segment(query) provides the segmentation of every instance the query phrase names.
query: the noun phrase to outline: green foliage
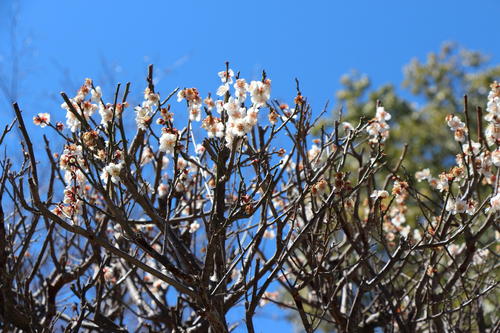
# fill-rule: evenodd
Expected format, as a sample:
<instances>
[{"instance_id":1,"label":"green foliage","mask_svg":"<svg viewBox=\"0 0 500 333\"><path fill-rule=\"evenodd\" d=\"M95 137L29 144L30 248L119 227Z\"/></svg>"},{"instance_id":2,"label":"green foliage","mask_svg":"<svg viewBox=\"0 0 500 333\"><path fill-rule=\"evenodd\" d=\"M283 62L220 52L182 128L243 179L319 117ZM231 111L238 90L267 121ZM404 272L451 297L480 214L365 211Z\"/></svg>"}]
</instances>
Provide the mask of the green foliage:
<instances>
[{"instance_id":1,"label":"green foliage","mask_svg":"<svg viewBox=\"0 0 500 333\"><path fill-rule=\"evenodd\" d=\"M345 75L341 78L342 88L336 94L338 106L334 110L342 109L342 120L356 124L361 117L371 117L376 107L377 99L381 101L387 110L392 116L390 137L386 145L386 153L392 157L399 156L405 143L409 144L404 166L411 175L420 167L427 164L434 174L442 172L442 168L452 164L457 145L444 121L447 114L463 113L464 105L463 94L468 93L468 103L473 125L471 136L473 140L477 140L476 121L476 106L484 108L490 83L500 76L500 66L488 66L488 58L479 52L464 49L453 43L445 43L439 51L429 53L424 62L414 58L404 69L403 91L391 83L374 88L369 77L355 72ZM325 120L318 126L332 126L339 116L334 114L331 119Z\"/></svg>"}]
</instances>

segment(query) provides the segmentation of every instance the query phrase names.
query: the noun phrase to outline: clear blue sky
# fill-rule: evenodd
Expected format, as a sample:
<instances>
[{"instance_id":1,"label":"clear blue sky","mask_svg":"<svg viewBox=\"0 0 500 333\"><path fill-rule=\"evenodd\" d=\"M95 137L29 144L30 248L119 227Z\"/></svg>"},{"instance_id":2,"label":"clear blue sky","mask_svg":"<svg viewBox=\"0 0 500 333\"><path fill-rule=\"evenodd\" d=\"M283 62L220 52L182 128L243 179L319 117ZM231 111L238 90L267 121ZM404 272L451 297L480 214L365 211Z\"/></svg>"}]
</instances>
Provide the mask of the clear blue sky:
<instances>
[{"instance_id":1,"label":"clear blue sky","mask_svg":"<svg viewBox=\"0 0 500 333\"><path fill-rule=\"evenodd\" d=\"M295 76L299 78L305 93L318 109L327 99L332 100L341 75L354 69L369 75L376 84L402 81L402 67L413 57L423 58L429 51L437 50L443 41L457 41L467 48L476 49L492 56L492 62L499 62L500 46L495 36L498 27L495 19L500 13L500 3L496 1L364 1L188 1L94 1L21 0L20 32L31 37L34 56L29 57L29 73L25 87L32 96L44 96L72 89L67 80L67 73L76 87L85 76L97 79L110 76L104 72L102 63L106 62L116 81L132 81L137 91L142 90L146 65L152 61L162 73L160 86L165 91L178 85L199 87L203 93L216 90L217 80L216 73L223 68L226 60L246 78L259 77L261 69L266 69L273 82L273 97L289 100L293 93ZM8 0L1 0L0 10L8 12L10 5ZM45 98L41 100L44 107L52 107Z\"/></svg>"},{"instance_id":2,"label":"clear blue sky","mask_svg":"<svg viewBox=\"0 0 500 333\"><path fill-rule=\"evenodd\" d=\"M19 36L30 36L30 55L23 56L22 63L26 73L21 83L24 91L20 100L27 114L50 111L56 119L63 120L64 114L59 108L58 91L67 90L72 94L83 78L92 77L99 85L101 79L112 77L115 82L133 81L133 92L138 94L146 86L143 80L147 64L154 63L158 71L160 89L165 94L177 86L196 86L204 93L216 90L218 83L216 73L223 68L226 60L247 79L259 77L261 70L265 68L273 82L273 97L290 101L294 94L294 77L300 78L302 90L318 109L328 100L332 101L341 75L353 69L368 74L376 85L389 82L399 84L402 79L402 67L414 57L423 59L428 52L438 50L443 41L456 41L465 47L481 51L491 56L492 65L500 61L500 44L497 37L500 2L496 0L456 1L367 1L260 1L132 1L90 0L86 1L26 0L20 2ZM7 20L1 20L0 27L0 66L8 61ZM291 328L285 322L261 319L257 325L258 331L270 331L271 325L288 332ZM3 18L11 16L12 1L0 0L0 13ZM2 126L10 119L11 112L4 108L5 102L0 110L4 116L0 122ZM276 312L269 311L265 317L273 316Z\"/></svg>"}]
</instances>

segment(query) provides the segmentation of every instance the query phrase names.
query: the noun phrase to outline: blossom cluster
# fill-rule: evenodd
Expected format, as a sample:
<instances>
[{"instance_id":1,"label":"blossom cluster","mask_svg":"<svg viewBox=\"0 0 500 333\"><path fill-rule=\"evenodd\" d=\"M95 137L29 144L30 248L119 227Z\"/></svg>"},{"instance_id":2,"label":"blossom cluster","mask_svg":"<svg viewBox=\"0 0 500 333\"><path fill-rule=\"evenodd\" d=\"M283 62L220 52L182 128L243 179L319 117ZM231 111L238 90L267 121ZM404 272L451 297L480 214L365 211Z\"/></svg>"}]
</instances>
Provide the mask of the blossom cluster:
<instances>
[{"instance_id":1,"label":"blossom cluster","mask_svg":"<svg viewBox=\"0 0 500 333\"><path fill-rule=\"evenodd\" d=\"M418 181L428 181L431 187L443 192L451 192L453 184L457 184L458 188L462 188L471 175L477 175L481 177L483 183L492 186L492 193L487 211L500 211L500 196L497 175L500 164L500 85L495 81L491 86L491 90L488 96L487 113L484 118L488 124L484 132L484 140L483 133L478 133L478 141L474 141L471 137L467 125L456 115L451 114L446 116L445 121L454 134L454 138L459 144L462 152L456 156L456 165L446 172L442 172L437 178L432 177L430 169L426 169L416 172L415 177ZM445 209L453 215L460 214L474 215L478 207L478 202L460 190L458 194L454 195L446 201Z\"/></svg>"},{"instance_id":2,"label":"blossom cluster","mask_svg":"<svg viewBox=\"0 0 500 333\"><path fill-rule=\"evenodd\" d=\"M249 85L244 78L239 78L233 83L234 71L230 69L218 73L223 83L217 90L217 95L224 99L214 101L210 95L204 99L205 108L207 115L202 123L202 127L207 131L208 137L216 137L220 138L224 137L228 147L232 148L234 143L240 143L239 139L243 138L257 123L258 120L259 108L265 106L270 97L271 80L267 79L260 81L252 81ZM177 99L179 102L185 99L188 105L189 119L192 121L201 121L201 98L196 88L187 88L178 92ZM252 104L250 107L246 107L245 102L249 92ZM214 107L221 117L215 117L212 111ZM233 84L234 92L231 96L230 85Z\"/></svg>"},{"instance_id":3,"label":"blossom cluster","mask_svg":"<svg viewBox=\"0 0 500 333\"><path fill-rule=\"evenodd\" d=\"M377 106L375 118L370 121L366 129L367 132L370 136L370 143L381 143L385 142L389 135L389 131L390 127L387 123L391 118L391 114L387 112L383 106ZM344 123L344 128L351 129L353 127Z\"/></svg>"}]
</instances>

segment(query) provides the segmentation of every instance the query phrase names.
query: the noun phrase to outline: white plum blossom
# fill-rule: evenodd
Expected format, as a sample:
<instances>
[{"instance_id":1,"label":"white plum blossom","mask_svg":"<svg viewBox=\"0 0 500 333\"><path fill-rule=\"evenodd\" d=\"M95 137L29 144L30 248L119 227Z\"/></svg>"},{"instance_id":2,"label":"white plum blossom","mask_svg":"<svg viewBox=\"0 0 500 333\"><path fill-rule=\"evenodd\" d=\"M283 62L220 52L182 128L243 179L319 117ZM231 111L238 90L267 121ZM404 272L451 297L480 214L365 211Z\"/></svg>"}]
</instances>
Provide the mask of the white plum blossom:
<instances>
[{"instance_id":1,"label":"white plum blossom","mask_svg":"<svg viewBox=\"0 0 500 333\"><path fill-rule=\"evenodd\" d=\"M246 134L249 129L249 127L245 119L241 118L230 118L228 122L228 133L236 137L242 137Z\"/></svg>"},{"instance_id":2,"label":"white plum blossom","mask_svg":"<svg viewBox=\"0 0 500 333\"><path fill-rule=\"evenodd\" d=\"M353 131L354 129L354 127L348 122L343 122L342 121L341 126L344 130L344 131L348 132L349 131Z\"/></svg>"},{"instance_id":3,"label":"white plum blossom","mask_svg":"<svg viewBox=\"0 0 500 333\"><path fill-rule=\"evenodd\" d=\"M472 260L474 265L480 265L484 264L489 256L489 252L488 248L483 248L485 249L480 249L475 252Z\"/></svg>"},{"instance_id":4,"label":"white plum blossom","mask_svg":"<svg viewBox=\"0 0 500 333\"><path fill-rule=\"evenodd\" d=\"M156 93L155 93L148 87L147 87L144 92L144 104L150 107L151 107L159 102L160 98L160 95Z\"/></svg>"},{"instance_id":5,"label":"white plum blossom","mask_svg":"<svg viewBox=\"0 0 500 333\"><path fill-rule=\"evenodd\" d=\"M245 79L238 79L233 86L235 90L235 95L238 100L239 103L243 103L245 101L249 87L249 85L247 84Z\"/></svg>"},{"instance_id":6,"label":"white plum blossom","mask_svg":"<svg viewBox=\"0 0 500 333\"><path fill-rule=\"evenodd\" d=\"M224 103L223 107L226 112L227 112L229 117L236 118L240 118L244 116L245 115L241 113L242 109L244 112L245 108L241 108L238 102L233 98L235 97L230 97L227 103Z\"/></svg>"},{"instance_id":7,"label":"white plum blossom","mask_svg":"<svg viewBox=\"0 0 500 333\"><path fill-rule=\"evenodd\" d=\"M370 197L375 199L376 200L380 199L384 199L388 197L389 195L389 193L385 190L374 190L370 196Z\"/></svg>"},{"instance_id":8,"label":"white plum blossom","mask_svg":"<svg viewBox=\"0 0 500 333\"><path fill-rule=\"evenodd\" d=\"M255 107L251 107L246 111L246 115L245 119L250 126L252 127L256 125L258 120L259 109Z\"/></svg>"},{"instance_id":9,"label":"white plum blossom","mask_svg":"<svg viewBox=\"0 0 500 333\"><path fill-rule=\"evenodd\" d=\"M67 103L66 102L61 104L61 108L65 109L66 111L66 124L71 131L72 132L74 132L79 129L81 125L79 120L71 110L71 107L67 105ZM70 100L74 110L78 110L79 106L74 101Z\"/></svg>"},{"instance_id":10,"label":"white plum blossom","mask_svg":"<svg viewBox=\"0 0 500 333\"><path fill-rule=\"evenodd\" d=\"M488 101L486 109L487 113L484 118L488 123L485 130L485 135L488 145L500 144L500 84L495 81L490 86L491 89L488 96Z\"/></svg>"},{"instance_id":11,"label":"white plum blossom","mask_svg":"<svg viewBox=\"0 0 500 333\"><path fill-rule=\"evenodd\" d=\"M446 175L446 174L443 173L438 176L439 177L436 181L436 189L440 190L441 192L450 190L449 189L449 181Z\"/></svg>"},{"instance_id":12,"label":"white plum blossom","mask_svg":"<svg viewBox=\"0 0 500 333\"><path fill-rule=\"evenodd\" d=\"M170 161L168 157L167 156L163 156L162 161L162 165L161 169L163 170L167 168L169 165Z\"/></svg>"},{"instance_id":13,"label":"white plum blossom","mask_svg":"<svg viewBox=\"0 0 500 333\"><path fill-rule=\"evenodd\" d=\"M87 94L91 91L92 87L92 79L86 79L84 85L78 90L77 95L73 98L69 99L69 104L65 102L61 104L61 108L66 109L66 123L69 129L74 132L80 129L81 125L79 118L82 118L88 121L95 111L99 109L98 105L94 104L89 100L85 100ZM76 112L78 116L75 115Z\"/></svg>"},{"instance_id":14,"label":"white plum blossom","mask_svg":"<svg viewBox=\"0 0 500 333\"><path fill-rule=\"evenodd\" d=\"M143 103L143 104L144 105L135 107L136 115L136 119L135 117L137 128L142 130L146 130L148 124L151 120L152 114L153 114L151 108L147 103Z\"/></svg>"},{"instance_id":15,"label":"white plum blossom","mask_svg":"<svg viewBox=\"0 0 500 333\"><path fill-rule=\"evenodd\" d=\"M413 231L413 235L412 235L414 240L418 242L422 240L422 236L421 232L417 229L414 229Z\"/></svg>"},{"instance_id":16,"label":"white plum blossom","mask_svg":"<svg viewBox=\"0 0 500 333\"><path fill-rule=\"evenodd\" d=\"M168 185L164 183L160 183L157 188L157 193L160 198L161 198L165 197L168 193L169 187L168 189Z\"/></svg>"},{"instance_id":17,"label":"white plum blossom","mask_svg":"<svg viewBox=\"0 0 500 333\"><path fill-rule=\"evenodd\" d=\"M429 167L425 169L421 170L422 171L417 171L415 174L415 178L416 178L418 182L420 182L424 180L428 180L432 179L432 178Z\"/></svg>"},{"instance_id":18,"label":"white plum blossom","mask_svg":"<svg viewBox=\"0 0 500 333\"><path fill-rule=\"evenodd\" d=\"M376 114L375 118L380 122L384 122L389 120L391 119L391 115L387 112L386 112L384 107L382 106L378 106L376 110Z\"/></svg>"},{"instance_id":19,"label":"white plum blossom","mask_svg":"<svg viewBox=\"0 0 500 333\"><path fill-rule=\"evenodd\" d=\"M118 163L116 164L112 162L111 162L104 168L101 174L101 178L105 184L106 183L107 183L109 177L114 184L118 184L121 181L120 174L123 167L123 162Z\"/></svg>"},{"instance_id":20,"label":"white plum blossom","mask_svg":"<svg viewBox=\"0 0 500 333\"><path fill-rule=\"evenodd\" d=\"M209 138L215 137L219 137L220 138L224 136L224 132L225 128L224 124L220 121L220 119L211 115L210 115L202 121L202 128L206 129Z\"/></svg>"},{"instance_id":21,"label":"white plum blossom","mask_svg":"<svg viewBox=\"0 0 500 333\"><path fill-rule=\"evenodd\" d=\"M226 84L221 85L217 90L216 95L219 96L224 96L229 90L229 84L226 83Z\"/></svg>"},{"instance_id":22,"label":"white plum blossom","mask_svg":"<svg viewBox=\"0 0 500 333\"><path fill-rule=\"evenodd\" d=\"M495 166L500 167L500 148L497 148L496 150L491 153L491 158L492 162Z\"/></svg>"},{"instance_id":23,"label":"white plum blossom","mask_svg":"<svg viewBox=\"0 0 500 333\"><path fill-rule=\"evenodd\" d=\"M454 115L450 114L445 118L448 126L450 127L450 129L454 131L461 128L465 128L465 123L461 121L461 119Z\"/></svg>"},{"instance_id":24,"label":"white plum blossom","mask_svg":"<svg viewBox=\"0 0 500 333\"><path fill-rule=\"evenodd\" d=\"M500 192L499 192L490 199L490 208L489 210L493 212L497 212L500 211Z\"/></svg>"},{"instance_id":25,"label":"white plum blossom","mask_svg":"<svg viewBox=\"0 0 500 333\"><path fill-rule=\"evenodd\" d=\"M370 143L383 143L388 138L390 126L385 121L391 119L391 115L385 111L384 107L378 105L376 112L376 116L371 120L366 128L367 133L370 135Z\"/></svg>"},{"instance_id":26,"label":"white plum blossom","mask_svg":"<svg viewBox=\"0 0 500 333\"><path fill-rule=\"evenodd\" d=\"M456 200L451 199L449 200L448 201L446 205L446 210L450 212L455 215L456 214L464 213L465 212L467 208L467 204L466 201L457 198Z\"/></svg>"},{"instance_id":27,"label":"white plum blossom","mask_svg":"<svg viewBox=\"0 0 500 333\"><path fill-rule=\"evenodd\" d=\"M479 142L474 142L472 139L471 142L472 150L468 143L463 144L462 147L465 154L469 155L473 154L474 155L478 155L480 151L481 145Z\"/></svg>"},{"instance_id":28,"label":"white plum blossom","mask_svg":"<svg viewBox=\"0 0 500 333\"><path fill-rule=\"evenodd\" d=\"M172 133L168 132L164 132L161 136L159 140L159 150L164 152L166 153L173 154L175 147L177 139L177 134Z\"/></svg>"},{"instance_id":29,"label":"white plum blossom","mask_svg":"<svg viewBox=\"0 0 500 333\"><path fill-rule=\"evenodd\" d=\"M271 292L267 291L265 292L264 292L262 297L259 302L259 306L262 307L269 303L270 300L275 300L279 297L279 293L277 292Z\"/></svg>"},{"instance_id":30,"label":"white plum blossom","mask_svg":"<svg viewBox=\"0 0 500 333\"><path fill-rule=\"evenodd\" d=\"M460 142L465 142L467 134L467 128L465 127L465 123L462 122L460 118L452 114L448 114L445 119L448 125L453 132L454 130L454 137L455 141Z\"/></svg>"},{"instance_id":31,"label":"white plum blossom","mask_svg":"<svg viewBox=\"0 0 500 333\"><path fill-rule=\"evenodd\" d=\"M151 148L150 146L146 146L143 150L142 155L141 153L140 165L143 166L151 162L154 157L154 153Z\"/></svg>"},{"instance_id":32,"label":"white plum blossom","mask_svg":"<svg viewBox=\"0 0 500 333\"><path fill-rule=\"evenodd\" d=\"M112 120L113 114L113 106L110 104L105 105L101 103L99 103L99 113L101 117L101 124L106 124L110 121Z\"/></svg>"},{"instance_id":33,"label":"white plum blossom","mask_svg":"<svg viewBox=\"0 0 500 333\"><path fill-rule=\"evenodd\" d=\"M251 81L248 89L250 93L252 102L256 107L264 106L270 98L270 94L271 82L268 78L264 82L260 81Z\"/></svg>"},{"instance_id":34,"label":"white plum blossom","mask_svg":"<svg viewBox=\"0 0 500 333\"><path fill-rule=\"evenodd\" d=\"M201 155L204 151L205 153L205 147L201 144L197 144L195 150L196 154Z\"/></svg>"},{"instance_id":35,"label":"white plum blossom","mask_svg":"<svg viewBox=\"0 0 500 333\"><path fill-rule=\"evenodd\" d=\"M189 120L198 122L199 121L201 120L201 106L196 104L189 108Z\"/></svg>"},{"instance_id":36,"label":"white plum blossom","mask_svg":"<svg viewBox=\"0 0 500 333\"><path fill-rule=\"evenodd\" d=\"M275 125L280 117L279 118L279 114L274 110L271 110L268 116L268 118L269 122L273 125Z\"/></svg>"},{"instance_id":37,"label":"white plum blossom","mask_svg":"<svg viewBox=\"0 0 500 333\"><path fill-rule=\"evenodd\" d=\"M102 91L100 86L98 86L94 88L96 89L92 89L91 92L91 100L92 102L100 104L101 102L102 95Z\"/></svg>"},{"instance_id":38,"label":"white plum blossom","mask_svg":"<svg viewBox=\"0 0 500 333\"><path fill-rule=\"evenodd\" d=\"M200 224L196 221L192 222L189 226L189 233L193 233L197 231L200 227Z\"/></svg>"}]
</instances>

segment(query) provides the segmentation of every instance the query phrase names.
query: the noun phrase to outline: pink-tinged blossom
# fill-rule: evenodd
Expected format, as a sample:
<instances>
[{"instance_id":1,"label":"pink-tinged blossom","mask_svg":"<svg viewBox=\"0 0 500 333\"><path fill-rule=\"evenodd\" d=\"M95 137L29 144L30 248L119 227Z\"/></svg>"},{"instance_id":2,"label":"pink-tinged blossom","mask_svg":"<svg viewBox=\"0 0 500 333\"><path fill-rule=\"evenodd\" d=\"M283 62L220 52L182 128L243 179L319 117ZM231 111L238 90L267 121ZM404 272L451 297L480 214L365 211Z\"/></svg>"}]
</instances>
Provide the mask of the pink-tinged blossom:
<instances>
[{"instance_id":1,"label":"pink-tinged blossom","mask_svg":"<svg viewBox=\"0 0 500 333\"><path fill-rule=\"evenodd\" d=\"M474 215L477 209L478 204L477 201L473 200L468 200L466 206L466 213L469 215Z\"/></svg>"},{"instance_id":2,"label":"pink-tinged blossom","mask_svg":"<svg viewBox=\"0 0 500 333\"><path fill-rule=\"evenodd\" d=\"M200 155L205 152L206 149L205 148L202 144L197 144L195 150L196 154Z\"/></svg>"},{"instance_id":3,"label":"pink-tinged blossom","mask_svg":"<svg viewBox=\"0 0 500 333\"><path fill-rule=\"evenodd\" d=\"M267 239L274 239L276 236L276 234L274 230L270 229L266 229L264 232L263 237Z\"/></svg>"},{"instance_id":4,"label":"pink-tinged blossom","mask_svg":"<svg viewBox=\"0 0 500 333\"><path fill-rule=\"evenodd\" d=\"M215 106L215 102L214 101L211 97L208 97L204 99L203 102L205 105L207 109L207 110L211 111Z\"/></svg>"},{"instance_id":5,"label":"pink-tinged blossom","mask_svg":"<svg viewBox=\"0 0 500 333\"><path fill-rule=\"evenodd\" d=\"M93 115L98 109L98 107L97 105L92 103L89 101L85 101L81 103L81 108L83 112L87 119Z\"/></svg>"},{"instance_id":6,"label":"pink-tinged blossom","mask_svg":"<svg viewBox=\"0 0 500 333\"><path fill-rule=\"evenodd\" d=\"M228 69L228 70L218 72L218 75L221 80L222 83L227 83L232 84L234 75L234 71L232 69Z\"/></svg>"},{"instance_id":7,"label":"pink-tinged blossom","mask_svg":"<svg viewBox=\"0 0 500 333\"><path fill-rule=\"evenodd\" d=\"M36 125L41 127L42 128L46 127L50 122L50 114L48 113L38 113L37 116L33 117L33 123Z\"/></svg>"},{"instance_id":8,"label":"pink-tinged blossom","mask_svg":"<svg viewBox=\"0 0 500 333\"><path fill-rule=\"evenodd\" d=\"M113 267L112 267L107 266L102 269L103 273L103 276L104 280L108 282L113 284L117 282L117 277L116 279L114 271Z\"/></svg>"},{"instance_id":9,"label":"pink-tinged blossom","mask_svg":"<svg viewBox=\"0 0 500 333\"><path fill-rule=\"evenodd\" d=\"M276 124L279 118L279 114L274 110L271 110L268 116L268 119L271 124L274 125Z\"/></svg>"},{"instance_id":10,"label":"pink-tinged blossom","mask_svg":"<svg viewBox=\"0 0 500 333\"><path fill-rule=\"evenodd\" d=\"M314 196L320 196L326 193L328 189L328 184L326 180L325 179L321 179L313 185L311 187L311 194Z\"/></svg>"},{"instance_id":11,"label":"pink-tinged blossom","mask_svg":"<svg viewBox=\"0 0 500 333\"><path fill-rule=\"evenodd\" d=\"M277 300L279 296L279 293L277 292L271 292L268 291L264 292L262 297L260 301L259 302L259 306L262 307L269 303L269 300Z\"/></svg>"}]
</instances>

